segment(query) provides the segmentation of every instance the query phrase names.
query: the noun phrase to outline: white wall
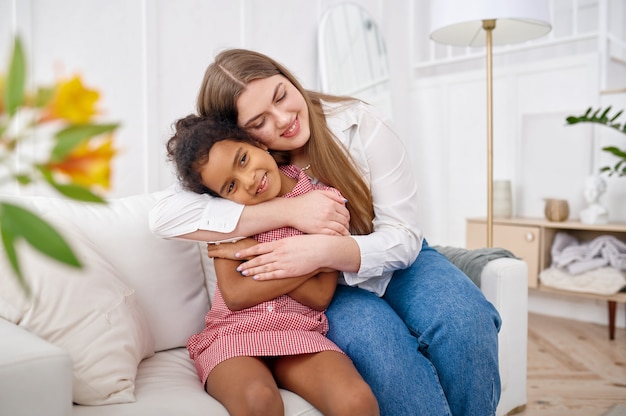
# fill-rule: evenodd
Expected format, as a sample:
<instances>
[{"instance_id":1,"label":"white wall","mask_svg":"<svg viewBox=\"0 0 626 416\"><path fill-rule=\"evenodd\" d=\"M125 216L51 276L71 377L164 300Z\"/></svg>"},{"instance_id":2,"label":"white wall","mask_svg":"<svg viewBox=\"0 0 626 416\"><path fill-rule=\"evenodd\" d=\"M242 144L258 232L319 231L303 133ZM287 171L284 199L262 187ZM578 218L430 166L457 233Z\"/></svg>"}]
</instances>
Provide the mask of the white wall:
<instances>
[{"instance_id":1,"label":"white wall","mask_svg":"<svg viewBox=\"0 0 626 416\"><path fill-rule=\"evenodd\" d=\"M115 141L121 153L114 162L113 197L163 189L174 181L164 157L164 144L174 120L194 111L196 94L205 68L217 51L227 47L251 48L269 54L293 70L306 87L318 88L316 26L322 14L335 0L0 0L0 68L5 69L13 33L20 32L26 47L31 83L51 83L57 76L81 73L86 84L101 90L104 118L123 122ZM553 0L554 29L547 39L518 49L498 48L494 58L494 158L495 178L511 179L514 186L514 211L515 215L543 216L543 197L568 198L574 217L582 207L582 179L611 160L599 147L610 144L626 147L625 135L583 126L564 126L564 115L581 113L586 107L613 104L618 108L626 108L626 94L601 94L602 90L626 87L625 52L601 42L607 27L623 40L626 28L625 7L621 0ZM411 155L420 186L421 223L431 244L464 246L466 217L486 215L486 120L484 54L473 52L469 58L429 63L431 51L446 52L429 40L429 2L425 0L356 0L377 20L386 39L392 77L394 122ZM603 201L610 209L613 220L626 221L626 178L612 179ZM541 312L569 315L569 309L554 302L535 302ZM579 318L606 322L605 305L590 305L596 312ZM4 192L49 193L45 188L20 189L4 187ZM579 7L575 23L571 18L572 3ZM558 42L574 32L578 37L568 42ZM623 313L618 313L618 325L624 326Z\"/></svg>"},{"instance_id":2,"label":"white wall","mask_svg":"<svg viewBox=\"0 0 626 416\"><path fill-rule=\"evenodd\" d=\"M5 73L11 46L12 34L18 32L25 43L29 72L29 81L38 85L52 83L57 76L81 73L86 85L99 89L102 94L101 103L105 118L123 122L115 141L121 152L114 162L113 188L109 196L122 196L165 188L173 181L165 161L163 145L175 120L195 110L195 98L205 69L217 52L228 47L244 47L267 53L289 67L307 88L318 88L317 55L317 25L322 13L334 0L261 1L247 0L232 1L216 0L54 0L0 0L0 62ZM383 0L359 1L379 21L383 21ZM17 190L23 193L46 193L46 188Z\"/></svg>"}]
</instances>

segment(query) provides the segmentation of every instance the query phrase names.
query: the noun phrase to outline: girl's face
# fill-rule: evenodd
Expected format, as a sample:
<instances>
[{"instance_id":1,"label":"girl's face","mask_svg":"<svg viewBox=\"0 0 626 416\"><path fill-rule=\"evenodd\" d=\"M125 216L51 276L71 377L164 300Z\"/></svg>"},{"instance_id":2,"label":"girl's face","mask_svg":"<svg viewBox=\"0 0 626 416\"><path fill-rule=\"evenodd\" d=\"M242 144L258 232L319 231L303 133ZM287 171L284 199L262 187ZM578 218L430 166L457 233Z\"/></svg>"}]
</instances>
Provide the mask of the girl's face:
<instances>
[{"instance_id":1,"label":"girl's face","mask_svg":"<svg viewBox=\"0 0 626 416\"><path fill-rule=\"evenodd\" d=\"M251 135L269 148L274 150L291 151L302 148L310 139L309 115L307 106L303 96L289 80L280 74L249 82L237 100L238 119L237 123Z\"/></svg>"},{"instance_id":2,"label":"girl's face","mask_svg":"<svg viewBox=\"0 0 626 416\"><path fill-rule=\"evenodd\" d=\"M267 151L249 143L227 140L223 140L214 144L211 148L207 162L200 170L201 177L205 186L217 193L222 197L246 205L254 205L271 199L281 194L281 174L275 161Z\"/></svg>"}]
</instances>

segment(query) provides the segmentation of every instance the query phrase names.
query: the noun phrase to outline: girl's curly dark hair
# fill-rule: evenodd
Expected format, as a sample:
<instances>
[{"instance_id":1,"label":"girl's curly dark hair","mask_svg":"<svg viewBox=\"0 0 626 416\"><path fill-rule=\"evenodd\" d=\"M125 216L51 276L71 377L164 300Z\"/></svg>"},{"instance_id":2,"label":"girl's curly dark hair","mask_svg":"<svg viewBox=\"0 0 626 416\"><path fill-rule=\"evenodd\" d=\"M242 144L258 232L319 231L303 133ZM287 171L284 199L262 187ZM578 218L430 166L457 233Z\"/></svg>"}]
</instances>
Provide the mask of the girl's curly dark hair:
<instances>
[{"instance_id":1,"label":"girl's curly dark hair","mask_svg":"<svg viewBox=\"0 0 626 416\"><path fill-rule=\"evenodd\" d=\"M191 114L176 121L174 125L174 134L168 141L166 145L168 158L175 166L178 178L184 188L196 193L208 193L215 196L219 196L203 184L200 174L200 169L207 163L210 150L215 143L226 139L258 145L256 141L244 130L229 122L218 121L210 117Z\"/></svg>"}]
</instances>

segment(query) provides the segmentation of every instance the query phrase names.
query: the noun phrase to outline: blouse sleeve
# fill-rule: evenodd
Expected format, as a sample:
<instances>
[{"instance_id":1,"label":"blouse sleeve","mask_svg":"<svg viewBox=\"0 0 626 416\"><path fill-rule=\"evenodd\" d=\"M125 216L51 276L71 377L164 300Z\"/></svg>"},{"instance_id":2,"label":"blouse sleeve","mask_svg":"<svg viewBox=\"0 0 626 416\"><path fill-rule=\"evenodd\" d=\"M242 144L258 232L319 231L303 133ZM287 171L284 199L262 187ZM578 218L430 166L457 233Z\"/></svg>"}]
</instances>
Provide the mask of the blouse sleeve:
<instances>
[{"instance_id":1,"label":"blouse sleeve","mask_svg":"<svg viewBox=\"0 0 626 416\"><path fill-rule=\"evenodd\" d=\"M223 233L228 233L234 230L242 213L244 206L231 201L206 194L199 194L183 190L178 186L172 186L163 192L161 197L150 211L149 218L149 225L152 232L162 238L173 238L200 230L206 230Z\"/></svg>"},{"instance_id":2,"label":"blouse sleeve","mask_svg":"<svg viewBox=\"0 0 626 416\"><path fill-rule=\"evenodd\" d=\"M374 232L368 235L353 236L359 246L361 254L361 265L358 273L344 273L344 278L347 284L367 288L377 293L381 292L395 270L407 268L415 261L421 249L423 234L418 223L417 184L406 148L395 132L375 109L360 102L353 109L352 120L344 120L344 131L336 133L348 148L357 165L368 182L372 193L374 205Z\"/></svg>"}]
</instances>

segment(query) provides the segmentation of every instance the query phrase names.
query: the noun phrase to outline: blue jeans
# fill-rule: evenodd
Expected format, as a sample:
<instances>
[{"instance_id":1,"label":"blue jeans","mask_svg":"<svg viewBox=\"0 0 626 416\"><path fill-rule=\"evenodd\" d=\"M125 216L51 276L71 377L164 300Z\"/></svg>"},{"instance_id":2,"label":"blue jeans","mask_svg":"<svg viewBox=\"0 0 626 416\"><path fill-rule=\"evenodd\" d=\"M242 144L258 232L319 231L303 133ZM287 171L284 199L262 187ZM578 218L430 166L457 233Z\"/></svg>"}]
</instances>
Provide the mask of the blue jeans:
<instances>
[{"instance_id":1,"label":"blue jeans","mask_svg":"<svg viewBox=\"0 0 626 416\"><path fill-rule=\"evenodd\" d=\"M439 415L462 415L481 416L494 415L500 396L497 336L501 323L498 312L468 277L424 241L423 247L417 259L408 269L396 271L382 299L360 288L338 286L333 300L326 313L330 323L329 337L350 356L358 370L371 387L379 402L382 416Z\"/></svg>"}]
</instances>

